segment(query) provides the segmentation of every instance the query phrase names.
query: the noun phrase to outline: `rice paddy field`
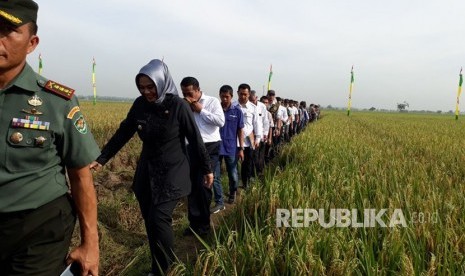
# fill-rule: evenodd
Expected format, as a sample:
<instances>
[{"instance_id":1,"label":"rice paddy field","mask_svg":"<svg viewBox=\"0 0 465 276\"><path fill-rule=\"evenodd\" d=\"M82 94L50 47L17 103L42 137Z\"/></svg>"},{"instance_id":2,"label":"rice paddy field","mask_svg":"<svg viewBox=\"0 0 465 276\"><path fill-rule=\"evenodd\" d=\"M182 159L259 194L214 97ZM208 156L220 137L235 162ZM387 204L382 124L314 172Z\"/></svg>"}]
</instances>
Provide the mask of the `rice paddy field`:
<instances>
[{"instance_id":1,"label":"rice paddy field","mask_svg":"<svg viewBox=\"0 0 465 276\"><path fill-rule=\"evenodd\" d=\"M322 110L324 117L311 125L282 149L280 155L268 166L262 179L257 179L248 190L241 193L241 201L227 214L216 220L214 238L199 242L199 249L193 252L188 261L178 261L172 268L169 275L465 275L465 187L465 117L455 121L453 115L363 112L353 112L349 118L344 112ZM106 168L95 176L99 198L99 223L101 235L102 275L144 275L148 268L148 253L144 230L137 203L129 188L140 148L137 138L131 141ZM95 106L84 101L82 109L100 146L112 135L130 107L130 103L99 103ZM187 224L184 212L177 212L175 216L176 243L181 243L183 238L179 233ZM287 224L281 223L283 210L291 213ZM316 211L320 216L315 220ZM341 210L350 212L341 214Z\"/></svg>"}]
</instances>

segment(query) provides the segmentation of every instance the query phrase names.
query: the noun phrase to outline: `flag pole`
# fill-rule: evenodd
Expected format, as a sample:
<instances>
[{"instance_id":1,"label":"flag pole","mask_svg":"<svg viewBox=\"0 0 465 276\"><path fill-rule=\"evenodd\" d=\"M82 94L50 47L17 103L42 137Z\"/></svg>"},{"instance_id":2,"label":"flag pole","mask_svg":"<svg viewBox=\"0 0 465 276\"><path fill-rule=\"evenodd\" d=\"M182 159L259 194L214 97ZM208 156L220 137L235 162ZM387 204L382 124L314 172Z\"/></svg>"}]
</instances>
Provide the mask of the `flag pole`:
<instances>
[{"instance_id":1,"label":"flag pole","mask_svg":"<svg viewBox=\"0 0 465 276\"><path fill-rule=\"evenodd\" d=\"M350 116L351 102L352 93L354 81L354 77L353 66L352 64L351 73L351 77L349 91L349 96L348 103L347 116Z\"/></svg>"},{"instance_id":2,"label":"flag pole","mask_svg":"<svg viewBox=\"0 0 465 276\"><path fill-rule=\"evenodd\" d=\"M40 52L39 57L39 61L38 70L38 74L41 75L43 67L42 61L42 57Z\"/></svg>"},{"instance_id":3,"label":"flag pole","mask_svg":"<svg viewBox=\"0 0 465 276\"><path fill-rule=\"evenodd\" d=\"M463 80L462 71L462 67L460 70L459 77L459 81L457 97L456 104L455 119L458 120L459 114L459 99L461 92Z\"/></svg>"},{"instance_id":4,"label":"flag pole","mask_svg":"<svg viewBox=\"0 0 465 276\"><path fill-rule=\"evenodd\" d=\"M92 78L93 94L93 104L96 105L97 97L96 85L95 70L96 65L95 58L93 58L92 69Z\"/></svg>"},{"instance_id":5,"label":"flag pole","mask_svg":"<svg viewBox=\"0 0 465 276\"><path fill-rule=\"evenodd\" d=\"M267 91L269 91L271 88L271 80L273 72L272 71L272 63L270 66L270 69L268 81Z\"/></svg>"}]
</instances>

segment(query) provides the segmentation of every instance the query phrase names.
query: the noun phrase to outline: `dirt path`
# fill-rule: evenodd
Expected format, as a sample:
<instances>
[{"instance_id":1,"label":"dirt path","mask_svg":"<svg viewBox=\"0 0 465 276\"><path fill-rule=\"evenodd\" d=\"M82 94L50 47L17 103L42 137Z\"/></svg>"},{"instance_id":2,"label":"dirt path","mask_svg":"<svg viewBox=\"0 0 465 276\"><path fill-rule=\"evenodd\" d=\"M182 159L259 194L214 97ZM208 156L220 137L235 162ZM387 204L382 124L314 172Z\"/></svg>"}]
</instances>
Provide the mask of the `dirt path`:
<instances>
[{"instance_id":1,"label":"dirt path","mask_svg":"<svg viewBox=\"0 0 465 276\"><path fill-rule=\"evenodd\" d=\"M142 261L140 257L141 252L147 251L147 240L143 220L140 214L138 203L133 194L130 188L131 184L131 179L130 175L123 175L110 172L106 175L97 177L95 181L99 202L99 219L101 258L101 271L102 275L120 275L122 270L132 266L132 261L139 258L144 264L150 260ZM198 254L204 247L200 241L194 236L183 236L182 234L188 224L187 217L187 198L183 198L173 213L173 227L175 234L175 245L174 250L176 255L181 262L188 264L194 264ZM216 228L223 222L223 218L234 211L236 204L240 203L240 190L235 203L231 204L225 203L226 209L211 215L212 226ZM79 241L77 233L80 231L75 231L74 245L78 244ZM129 271L139 271L145 268L136 268ZM207 244L212 244L211 240L206 239Z\"/></svg>"}]
</instances>

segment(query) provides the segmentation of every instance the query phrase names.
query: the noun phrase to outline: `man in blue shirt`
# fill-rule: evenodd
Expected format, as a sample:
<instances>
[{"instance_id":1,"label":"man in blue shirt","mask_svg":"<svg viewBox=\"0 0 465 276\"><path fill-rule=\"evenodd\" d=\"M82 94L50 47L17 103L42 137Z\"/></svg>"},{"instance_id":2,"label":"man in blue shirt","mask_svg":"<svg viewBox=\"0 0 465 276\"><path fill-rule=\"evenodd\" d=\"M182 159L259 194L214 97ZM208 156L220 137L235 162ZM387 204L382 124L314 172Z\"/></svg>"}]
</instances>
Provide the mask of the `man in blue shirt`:
<instances>
[{"instance_id":1,"label":"man in blue shirt","mask_svg":"<svg viewBox=\"0 0 465 276\"><path fill-rule=\"evenodd\" d=\"M232 204L235 199L238 183L238 174L237 165L238 159L243 160L244 156L244 144L242 131L244 127L243 114L241 110L238 106L232 105L233 89L230 85L223 85L220 89L219 94L222 108L224 112L225 122L224 126L220 128L221 143L220 145L219 162L216 164L214 176L214 182L215 206L211 209L211 213L216 213L225 209L224 205L221 181L221 166L222 160L225 160L226 168L228 173L229 183L229 196L228 203ZM236 146L239 140L239 148Z\"/></svg>"}]
</instances>

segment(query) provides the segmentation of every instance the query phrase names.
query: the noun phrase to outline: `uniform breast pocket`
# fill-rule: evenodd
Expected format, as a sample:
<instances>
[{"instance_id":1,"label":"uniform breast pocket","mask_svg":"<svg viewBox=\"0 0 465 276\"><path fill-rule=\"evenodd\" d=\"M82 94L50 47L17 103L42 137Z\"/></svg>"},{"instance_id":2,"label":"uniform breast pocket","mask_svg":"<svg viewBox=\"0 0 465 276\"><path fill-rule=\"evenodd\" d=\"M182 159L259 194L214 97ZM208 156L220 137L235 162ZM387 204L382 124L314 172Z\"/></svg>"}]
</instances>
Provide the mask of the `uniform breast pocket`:
<instances>
[{"instance_id":1,"label":"uniform breast pocket","mask_svg":"<svg viewBox=\"0 0 465 276\"><path fill-rule=\"evenodd\" d=\"M233 115L228 115L230 116L226 116L226 120L229 124L233 124L233 123L237 122L238 118L237 116Z\"/></svg>"},{"instance_id":2,"label":"uniform breast pocket","mask_svg":"<svg viewBox=\"0 0 465 276\"><path fill-rule=\"evenodd\" d=\"M52 140L53 138L51 132L45 130L41 130L17 128L10 128L8 131L6 153L6 167L11 172L18 172L37 169L45 167L49 163L55 154L53 149L54 145Z\"/></svg>"}]
</instances>

